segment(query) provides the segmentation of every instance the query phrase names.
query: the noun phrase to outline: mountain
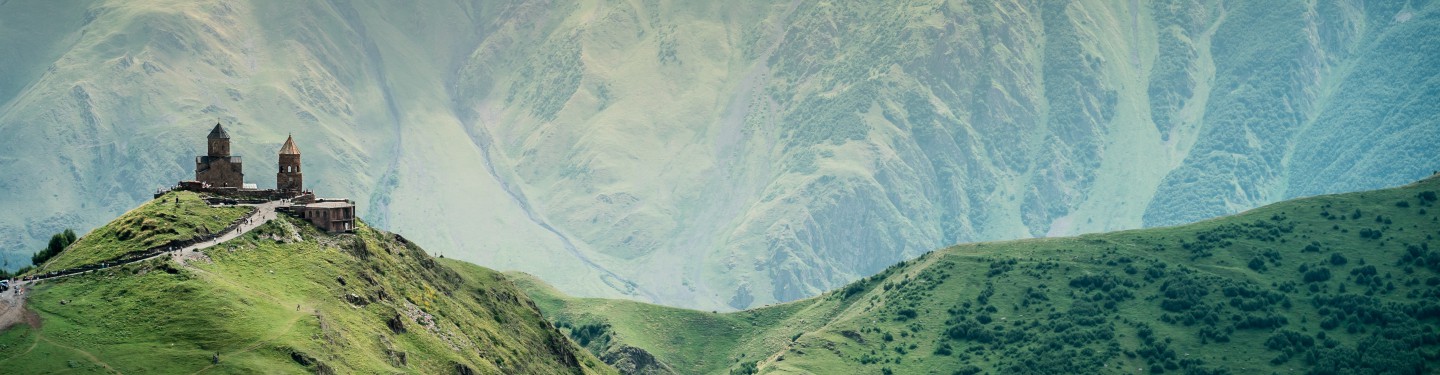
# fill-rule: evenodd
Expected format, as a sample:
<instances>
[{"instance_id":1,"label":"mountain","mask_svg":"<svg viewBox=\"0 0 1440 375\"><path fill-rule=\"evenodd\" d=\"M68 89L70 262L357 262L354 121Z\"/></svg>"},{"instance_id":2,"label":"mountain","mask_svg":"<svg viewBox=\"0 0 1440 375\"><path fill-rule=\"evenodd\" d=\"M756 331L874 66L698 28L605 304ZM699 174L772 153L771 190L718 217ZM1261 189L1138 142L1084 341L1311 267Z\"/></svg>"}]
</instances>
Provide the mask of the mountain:
<instances>
[{"instance_id":1,"label":"mountain","mask_svg":"<svg viewBox=\"0 0 1440 375\"><path fill-rule=\"evenodd\" d=\"M606 362L639 373L934 373L938 370L963 374L1150 373L1223 374L1274 373L1339 374L1433 374L1440 365L1440 198L1440 175L1398 188L1289 200L1233 215L1188 225L1068 237L968 244L931 252L817 297L744 311L724 313L690 310L619 300L568 297L533 277L514 275L550 319Z\"/></svg>"},{"instance_id":2,"label":"mountain","mask_svg":"<svg viewBox=\"0 0 1440 375\"><path fill-rule=\"evenodd\" d=\"M0 367L7 373L45 373L87 371L126 373L187 373L207 371L225 373L489 373L586 374L615 372L569 341L540 315L534 304L502 274L464 262L429 257L424 250L400 236L361 225L354 234L325 234L305 221L283 215L209 248L120 265L25 286L25 320L0 331ZM84 237L44 265L37 275L116 260L158 244L169 243L166 237L191 228L215 234L246 213L232 215L237 208L208 208L194 194L178 192L153 200ZM4 294L5 303L14 303L13 290Z\"/></svg>"},{"instance_id":3,"label":"mountain","mask_svg":"<svg viewBox=\"0 0 1440 375\"><path fill-rule=\"evenodd\" d=\"M398 2L79 0L62 2L0 1L0 49L0 80L0 235L7 268L17 268L49 235L69 227L83 232L148 199L150 188L187 178L205 132L217 121L227 125L252 181L268 187L280 141L293 132L316 191L360 198L360 214L374 226L402 232L448 257L536 274L572 295L627 298L695 308L732 310L813 296L934 248L960 242L1064 235L1185 223L1292 197L1379 188L1413 180L1440 163L1437 2L1000 1L966 0L731 2L529 0Z\"/></svg>"}]
</instances>

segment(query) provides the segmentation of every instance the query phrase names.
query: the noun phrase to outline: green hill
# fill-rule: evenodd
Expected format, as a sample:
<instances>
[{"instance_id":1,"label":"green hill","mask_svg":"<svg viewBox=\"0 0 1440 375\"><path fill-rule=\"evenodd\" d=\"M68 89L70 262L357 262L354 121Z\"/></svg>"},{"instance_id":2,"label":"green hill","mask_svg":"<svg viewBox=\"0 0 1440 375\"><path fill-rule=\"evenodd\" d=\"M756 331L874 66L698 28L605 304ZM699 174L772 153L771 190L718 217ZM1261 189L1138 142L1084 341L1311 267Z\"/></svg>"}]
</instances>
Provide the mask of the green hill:
<instances>
[{"instance_id":1,"label":"green hill","mask_svg":"<svg viewBox=\"0 0 1440 375\"><path fill-rule=\"evenodd\" d=\"M627 301L567 298L532 278L516 278L553 321L607 362L621 363L654 356L650 369L672 369L680 373L743 373L752 367L764 373L990 373L1023 374L1085 373L1290 374L1419 374L1440 371L1440 191L1440 176L1398 188L1290 200L1227 217L1181 226L1059 238L962 245L932 252L818 297L746 311L718 313L669 308Z\"/></svg>"},{"instance_id":2,"label":"green hill","mask_svg":"<svg viewBox=\"0 0 1440 375\"><path fill-rule=\"evenodd\" d=\"M37 267L38 272L57 271L112 260L178 240L186 240L202 234L218 233L252 211L249 207L209 207L196 193L177 191L148 202L122 215L110 224L92 231L52 259Z\"/></svg>"},{"instance_id":3,"label":"green hill","mask_svg":"<svg viewBox=\"0 0 1440 375\"><path fill-rule=\"evenodd\" d=\"M236 239L176 258L164 257L40 283L29 289L27 305L35 318L0 333L0 373L107 372L140 373L464 373L590 374L614 372L584 351L577 348L542 317L531 301L503 275L469 263L435 258L402 237L363 225L353 234L325 235L306 222L281 216ZM86 236L45 266L86 264L83 259L98 261L150 242L160 234L116 237L115 233L165 232L166 223L228 223L229 216L209 216L230 211L191 206L194 195L185 194L178 208L163 198L135 210Z\"/></svg>"}]
</instances>

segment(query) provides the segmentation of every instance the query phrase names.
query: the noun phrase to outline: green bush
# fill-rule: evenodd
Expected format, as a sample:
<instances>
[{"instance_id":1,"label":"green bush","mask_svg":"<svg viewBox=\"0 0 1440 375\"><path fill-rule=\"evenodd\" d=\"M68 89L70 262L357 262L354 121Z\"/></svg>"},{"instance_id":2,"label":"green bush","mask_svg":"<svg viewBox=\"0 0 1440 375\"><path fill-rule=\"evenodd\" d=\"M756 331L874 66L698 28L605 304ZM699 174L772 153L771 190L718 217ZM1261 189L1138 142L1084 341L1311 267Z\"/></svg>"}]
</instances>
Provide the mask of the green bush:
<instances>
[{"instance_id":1,"label":"green bush","mask_svg":"<svg viewBox=\"0 0 1440 375\"><path fill-rule=\"evenodd\" d=\"M730 372L731 375L747 375L759 373L758 372L757 362L746 362L741 364L738 368L731 369Z\"/></svg>"},{"instance_id":2,"label":"green bush","mask_svg":"<svg viewBox=\"0 0 1440 375\"><path fill-rule=\"evenodd\" d=\"M1267 270L1265 263L1262 259L1258 257L1254 257L1248 262L1247 266L1251 269L1257 272L1263 272Z\"/></svg>"},{"instance_id":3,"label":"green bush","mask_svg":"<svg viewBox=\"0 0 1440 375\"><path fill-rule=\"evenodd\" d=\"M1328 281L1332 277L1330 270L1324 267L1319 267L1307 271L1303 271L1303 280L1307 283Z\"/></svg>"},{"instance_id":4,"label":"green bush","mask_svg":"<svg viewBox=\"0 0 1440 375\"><path fill-rule=\"evenodd\" d=\"M1339 266L1344 265L1348 263L1348 259L1340 253L1337 252L1332 254L1330 258L1330 262L1332 265Z\"/></svg>"}]
</instances>

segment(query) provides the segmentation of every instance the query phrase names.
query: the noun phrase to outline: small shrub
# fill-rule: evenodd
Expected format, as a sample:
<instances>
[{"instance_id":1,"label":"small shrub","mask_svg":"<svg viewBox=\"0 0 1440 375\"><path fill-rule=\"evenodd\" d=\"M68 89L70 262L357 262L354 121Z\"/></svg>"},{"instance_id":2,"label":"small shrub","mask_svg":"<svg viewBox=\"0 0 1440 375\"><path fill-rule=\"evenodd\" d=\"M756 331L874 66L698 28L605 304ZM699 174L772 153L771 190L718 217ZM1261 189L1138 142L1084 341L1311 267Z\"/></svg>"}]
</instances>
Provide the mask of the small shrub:
<instances>
[{"instance_id":1,"label":"small shrub","mask_svg":"<svg viewBox=\"0 0 1440 375\"><path fill-rule=\"evenodd\" d=\"M1261 258L1257 257L1253 257L1247 265L1249 268L1257 272L1263 272L1267 270L1265 263Z\"/></svg>"},{"instance_id":2,"label":"small shrub","mask_svg":"<svg viewBox=\"0 0 1440 375\"><path fill-rule=\"evenodd\" d=\"M939 356L948 356L953 354L952 348L949 343L942 343L941 345L937 346L934 352L934 355Z\"/></svg>"},{"instance_id":3,"label":"small shrub","mask_svg":"<svg viewBox=\"0 0 1440 375\"><path fill-rule=\"evenodd\" d=\"M1339 266L1344 265L1348 263L1348 259L1341 254L1337 252L1338 253L1332 253L1332 256L1330 258L1330 262L1332 265Z\"/></svg>"},{"instance_id":4,"label":"small shrub","mask_svg":"<svg viewBox=\"0 0 1440 375\"><path fill-rule=\"evenodd\" d=\"M1318 267L1304 272L1303 280L1307 283L1320 282L1328 281L1332 276L1330 270L1324 267Z\"/></svg>"}]
</instances>

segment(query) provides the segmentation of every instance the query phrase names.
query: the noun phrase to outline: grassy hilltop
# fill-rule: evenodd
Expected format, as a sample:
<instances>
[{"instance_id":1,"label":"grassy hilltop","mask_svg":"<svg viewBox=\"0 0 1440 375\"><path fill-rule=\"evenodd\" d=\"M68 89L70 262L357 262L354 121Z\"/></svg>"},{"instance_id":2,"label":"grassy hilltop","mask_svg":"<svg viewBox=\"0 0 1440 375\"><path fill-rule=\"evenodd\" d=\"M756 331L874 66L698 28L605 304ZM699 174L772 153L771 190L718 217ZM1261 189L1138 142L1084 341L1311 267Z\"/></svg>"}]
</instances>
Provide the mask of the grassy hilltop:
<instances>
[{"instance_id":1,"label":"grassy hilltop","mask_svg":"<svg viewBox=\"0 0 1440 375\"><path fill-rule=\"evenodd\" d=\"M1232 216L1181 226L1071 237L962 245L932 252L815 298L739 312L718 314L624 301L568 298L532 278L518 279L547 315L579 342L612 364L652 356L651 370L684 373L897 373L1146 373L1235 374L1432 373L1440 369L1440 222L1440 178L1433 177L1401 188L1284 201Z\"/></svg>"},{"instance_id":2,"label":"grassy hilltop","mask_svg":"<svg viewBox=\"0 0 1440 375\"><path fill-rule=\"evenodd\" d=\"M248 207L208 207L197 193L181 191L168 193L161 198L147 202L116 219L113 223L92 231L52 259L37 267L38 272L55 271L117 259L129 254L139 252L177 240L184 240L204 234L216 233L253 211Z\"/></svg>"},{"instance_id":3,"label":"grassy hilltop","mask_svg":"<svg viewBox=\"0 0 1440 375\"><path fill-rule=\"evenodd\" d=\"M355 373L609 373L614 372L584 351L577 348L543 318L526 296L500 273L466 263L429 257L423 250L399 236L363 226L354 234L328 235L304 222L282 216L243 236L177 260L167 257L41 283L30 290L27 306L38 316L39 325L21 324L0 333L0 373L44 373L74 371L142 373L274 373L278 372ZM179 214L166 202L152 202L91 233L50 262L83 265L82 259L97 260L148 241L144 235L121 239L113 233L145 233L146 224L171 218L173 223L226 221L226 217L209 217L209 208L187 206L192 196L183 196Z\"/></svg>"}]
</instances>

